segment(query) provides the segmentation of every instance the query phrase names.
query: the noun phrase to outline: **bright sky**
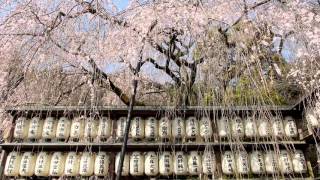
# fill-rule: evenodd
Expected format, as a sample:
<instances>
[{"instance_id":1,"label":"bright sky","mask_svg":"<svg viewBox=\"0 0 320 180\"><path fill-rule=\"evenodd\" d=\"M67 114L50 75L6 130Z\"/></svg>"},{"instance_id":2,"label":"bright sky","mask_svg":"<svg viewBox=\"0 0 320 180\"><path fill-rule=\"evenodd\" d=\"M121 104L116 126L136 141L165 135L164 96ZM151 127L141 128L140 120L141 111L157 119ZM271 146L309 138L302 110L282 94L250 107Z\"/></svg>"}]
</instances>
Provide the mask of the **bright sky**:
<instances>
[{"instance_id":1,"label":"bright sky","mask_svg":"<svg viewBox=\"0 0 320 180\"><path fill-rule=\"evenodd\" d=\"M127 7L128 3L128 0L113 0L113 1L118 7L120 11Z\"/></svg>"}]
</instances>

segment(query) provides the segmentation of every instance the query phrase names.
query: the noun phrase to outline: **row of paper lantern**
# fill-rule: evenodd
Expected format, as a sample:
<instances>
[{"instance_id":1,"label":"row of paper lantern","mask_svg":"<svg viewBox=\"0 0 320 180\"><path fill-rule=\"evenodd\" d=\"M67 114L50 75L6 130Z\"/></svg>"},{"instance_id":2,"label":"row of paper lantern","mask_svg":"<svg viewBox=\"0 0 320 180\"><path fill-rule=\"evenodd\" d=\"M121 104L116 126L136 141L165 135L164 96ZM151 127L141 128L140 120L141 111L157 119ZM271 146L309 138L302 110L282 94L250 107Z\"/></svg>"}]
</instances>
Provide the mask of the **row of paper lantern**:
<instances>
[{"instance_id":1,"label":"row of paper lantern","mask_svg":"<svg viewBox=\"0 0 320 180\"><path fill-rule=\"evenodd\" d=\"M52 117L47 117L44 121L37 117L30 118L30 120L20 116L16 121L14 132L14 139L55 139L68 139L69 137L73 139L100 138L109 138L112 134L112 121L108 118L104 117L96 120L90 118L86 119L83 117L75 118L71 121L63 116L58 120L56 120ZM190 117L185 120L179 117L171 120L165 117L160 119L159 121L152 117L150 117L144 120L140 117L134 117L131 123L130 132L130 137L137 139L155 139L159 138L163 139L180 138L186 138L195 139L198 137L205 139L210 139L213 135L212 121L208 118L202 118L199 120L194 117ZM292 138L297 137L298 133L296 124L292 117L288 116L284 120L277 118L271 120L265 119L253 120L255 119L249 117L243 120L239 117L236 117L230 120L226 118L219 119L217 123L218 127L218 135L222 138L232 137L237 138L249 138L260 137L265 138L274 136L283 138L284 137ZM117 120L116 137L120 139L124 137L126 121L126 117L122 117Z\"/></svg>"},{"instance_id":2,"label":"row of paper lantern","mask_svg":"<svg viewBox=\"0 0 320 180\"><path fill-rule=\"evenodd\" d=\"M105 152L100 152L94 155L88 152L84 152L80 155L79 153L73 152L64 153L62 152L56 152L52 153L46 152L35 153L31 152L26 152L22 153L16 152L10 152L7 158L4 173L7 176L34 176L32 175L41 176L76 176L80 175L85 176L92 176L90 175L103 176L108 175L109 169L109 155Z\"/></svg>"},{"instance_id":3,"label":"row of paper lantern","mask_svg":"<svg viewBox=\"0 0 320 180\"><path fill-rule=\"evenodd\" d=\"M247 118L243 121L239 117L229 120L227 118L223 118L218 121L218 133L219 137L224 138L245 138L243 137L249 138L253 138L257 137L264 138L269 138L273 137L278 138L296 138L298 135L298 131L295 120L290 116L286 116L283 120L277 117L272 118L274 119L269 120L265 118L261 118L255 121L252 117Z\"/></svg>"},{"instance_id":4,"label":"row of paper lantern","mask_svg":"<svg viewBox=\"0 0 320 180\"><path fill-rule=\"evenodd\" d=\"M105 176L109 174L109 168L110 160L109 155L105 152L94 153L84 152L83 153L69 152L67 154L60 152L54 152L53 154L46 152L41 152L38 154L31 152L25 152L21 154L17 152L10 152L7 158L4 173L7 176L80 176ZM145 175L150 176L164 175L162 176L175 175L192 175L205 174L210 175L215 173L217 164L215 155L213 151L205 151L202 155L197 151L193 151L186 153L179 151L173 153L165 151L159 155L155 152L134 152L125 155L122 172L122 176L141 176ZM260 151L254 151L250 153L243 151L236 152L226 151L222 154L221 163L223 175L232 175L239 174L243 175L254 174L260 175L265 174L289 174L296 173L301 174L307 172L306 160L302 151L298 150L291 153L285 150L281 150L278 154L273 151L268 151L264 153ZM115 166L115 172L117 172L120 156L119 152L116 157Z\"/></svg>"}]
</instances>

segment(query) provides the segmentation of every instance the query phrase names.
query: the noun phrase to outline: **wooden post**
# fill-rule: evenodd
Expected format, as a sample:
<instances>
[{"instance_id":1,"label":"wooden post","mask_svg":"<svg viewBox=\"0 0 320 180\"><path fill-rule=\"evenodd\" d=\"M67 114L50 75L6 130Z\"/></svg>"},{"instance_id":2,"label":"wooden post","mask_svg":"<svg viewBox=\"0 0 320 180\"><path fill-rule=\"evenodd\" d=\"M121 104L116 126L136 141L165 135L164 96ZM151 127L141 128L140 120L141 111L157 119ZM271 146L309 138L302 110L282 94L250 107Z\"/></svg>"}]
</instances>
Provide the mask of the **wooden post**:
<instances>
[{"instance_id":1,"label":"wooden post","mask_svg":"<svg viewBox=\"0 0 320 180\"><path fill-rule=\"evenodd\" d=\"M137 80L133 80L133 93L130 102L127 118L125 131L123 144L121 150L120 158L118 166L116 180L120 180L122 172L123 163L125 154L127 147L128 136L129 132L129 128L130 128L132 112L135 101L135 97L137 88L137 85L138 81Z\"/></svg>"}]
</instances>

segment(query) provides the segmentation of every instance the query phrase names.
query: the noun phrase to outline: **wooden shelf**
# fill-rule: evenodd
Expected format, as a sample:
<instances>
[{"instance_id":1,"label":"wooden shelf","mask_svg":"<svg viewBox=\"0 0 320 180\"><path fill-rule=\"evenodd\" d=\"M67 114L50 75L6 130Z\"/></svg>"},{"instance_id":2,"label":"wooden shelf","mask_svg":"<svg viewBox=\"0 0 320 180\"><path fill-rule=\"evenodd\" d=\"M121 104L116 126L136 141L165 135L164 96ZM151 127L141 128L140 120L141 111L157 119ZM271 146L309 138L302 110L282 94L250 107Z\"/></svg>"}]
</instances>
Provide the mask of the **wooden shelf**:
<instances>
[{"instance_id":1,"label":"wooden shelf","mask_svg":"<svg viewBox=\"0 0 320 180\"><path fill-rule=\"evenodd\" d=\"M240 113L244 111L264 111L281 112L285 114L289 114L294 116L301 114L300 110L295 109L291 106L260 106L255 106L187 106L183 107L169 106L135 106L133 109L133 115L143 116L154 115L160 115L166 112L175 113L178 115L190 115L199 113L200 116L204 112L217 112L215 113L224 112L236 112ZM121 116L126 116L129 109L125 106L97 106L93 107L87 106L20 106L16 107L8 107L4 110L14 116L21 115L29 115L39 114L44 116L49 114L54 116L58 116L74 114L100 115Z\"/></svg>"},{"instance_id":2,"label":"wooden shelf","mask_svg":"<svg viewBox=\"0 0 320 180\"><path fill-rule=\"evenodd\" d=\"M280 147L285 147L289 145L292 145L298 148L302 148L306 145L305 141L266 141L264 142L243 142L239 143L235 142L219 142L197 143L172 143L150 142L134 142L128 143L127 147L128 151L139 150L139 151L160 150L171 150L175 149L177 150L181 149L188 150L203 150L207 147L211 147L218 150L223 149L227 150L231 147L242 146L249 149L251 147L264 149L263 148L267 147L271 147L276 145ZM82 151L88 149L92 150L119 151L121 150L122 143L5 143L1 144L3 150L11 151L16 150L34 150L38 151L41 150L54 151L58 150L63 151L68 151L75 150Z\"/></svg>"}]
</instances>

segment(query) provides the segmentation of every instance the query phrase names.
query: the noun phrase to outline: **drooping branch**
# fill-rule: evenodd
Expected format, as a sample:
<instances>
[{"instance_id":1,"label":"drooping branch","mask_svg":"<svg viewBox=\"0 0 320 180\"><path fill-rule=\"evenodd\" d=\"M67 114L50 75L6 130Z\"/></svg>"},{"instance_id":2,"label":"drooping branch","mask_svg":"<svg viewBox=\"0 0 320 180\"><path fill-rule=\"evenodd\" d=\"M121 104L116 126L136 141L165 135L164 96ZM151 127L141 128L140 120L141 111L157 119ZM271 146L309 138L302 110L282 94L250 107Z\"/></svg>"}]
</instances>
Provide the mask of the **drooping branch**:
<instances>
[{"instance_id":1,"label":"drooping branch","mask_svg":"<svg viewBox=\"0 0 320 180\"><path fill-rule=\"evenodd\" d=\"M98 67L93 58L92 58L88 55L86 53L80 52L73 52L67 49L57 42L55 41L50 37L50 40L59 48L65 52L72 55L76 56L80 56L84 58L88 59L88 63L91 65L92 69L92 71L91 71L85 68L87 67L82 66L81 69L86 72L93 76L94 79L96 80L100 80L99 82L104 84L105 86L110 87L111 91L115 93L120 99L124 104L129 105L130 101L130 100L127 94L124 93L121 88L120 88L110 79L106 73L105 73ZM107 80L107 82L103 81L106 80Z\"/></svg>"}]
</instances>

